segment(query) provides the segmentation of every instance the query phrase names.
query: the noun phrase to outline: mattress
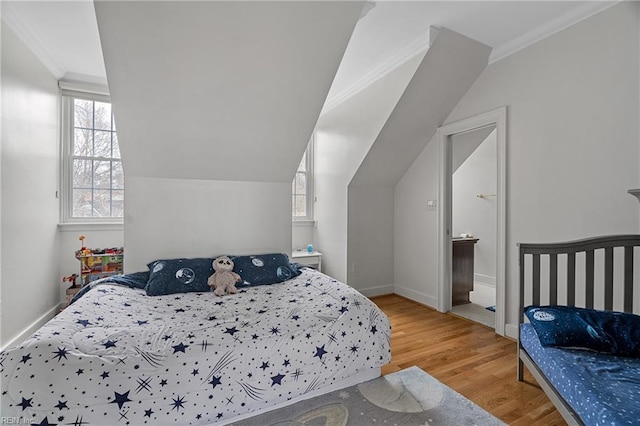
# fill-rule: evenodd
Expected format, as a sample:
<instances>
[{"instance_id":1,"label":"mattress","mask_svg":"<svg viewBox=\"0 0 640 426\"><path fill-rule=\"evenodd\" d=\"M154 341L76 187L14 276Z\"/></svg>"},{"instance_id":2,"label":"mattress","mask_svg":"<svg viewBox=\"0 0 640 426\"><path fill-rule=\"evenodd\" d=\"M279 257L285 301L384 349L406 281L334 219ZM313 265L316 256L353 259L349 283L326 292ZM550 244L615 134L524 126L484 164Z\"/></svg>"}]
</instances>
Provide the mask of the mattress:
<instances>
[{"instance_id":1,"label":"mattress","mask_svg":"<svg viewBox=\"0 0 640 426\"><path fill-rule=\"evenodd\" d=\"M386 364L390 361L390 324L387 317L369 300L352 288L315 270L306 269L297 277L284 283L240 289L238 294L218 298L212 293L185 293L151 297L142 290L123 286L106 280L98 284L20 345L0 354L2 402L2 416L25 418L34 423L103 424L203 425L227 421L235 416L270 407L335 384L357 373Z\"/></svg>"},{"instance_id":2,"label":"mattress","mask_svg":"<svg viewBox=\"0 0 640 426\"><path fill-rule=\"evenodd\" d=\"M525 323L520 325L520 337L522 346L558 392L580 417L586 425L616 424L614 425L637 424L640 417L640 359L623 357L586 350L576 349L564 349L552 347L542 347L532 324Z\"/></svg>"}]
</instances>

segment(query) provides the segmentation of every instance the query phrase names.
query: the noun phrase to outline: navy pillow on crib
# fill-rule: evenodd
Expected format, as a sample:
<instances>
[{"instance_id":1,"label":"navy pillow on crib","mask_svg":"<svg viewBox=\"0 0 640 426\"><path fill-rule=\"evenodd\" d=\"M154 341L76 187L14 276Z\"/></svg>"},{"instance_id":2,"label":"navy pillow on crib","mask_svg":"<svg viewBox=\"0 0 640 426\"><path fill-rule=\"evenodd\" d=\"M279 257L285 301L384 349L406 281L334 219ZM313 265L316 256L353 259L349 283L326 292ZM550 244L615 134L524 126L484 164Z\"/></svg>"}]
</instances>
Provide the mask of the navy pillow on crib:
<instances>
[{"instance_id":1,"label":"navy pillow on crib","mask_svg":"<svg viewBox=\"0 0 640 426\"><path fill-rule=\"evenodd\" d=\"M148 264L149 272L149 279L145 288L147 295L154 296L191 292L209 292L210 288L207 283L208 279L213 273L212 258L193 258L191 259L182 258L178 259L171 259L157 260Z\"/></svg>"},{"instance_id":2,"label":"navy pillow on crib","mask_svg":"<svg viewBox=\"0 0 640 426\"><path fill-rule=\"evenodd\" d=\"M583 348L616 355L640 358L640 316L622 312L604 311L565 306L530 306L525 309L525 314L534 328L540 340L542 346L547 347Z\"/></svg>"},{"instance_id":3,"label":"navy pillow on crib","mask_svg":"<svg viewBox=\"0 0 640 426\"><path fill-rule=\"evenodd\" d=\"M244 282L236 284L236 287L242 287L266 285L283 282L297 276L301 273L295 266L291 264L287 255L282 253L272 253L268 254L241 256L229 256L234 263L234 267L233 271L239 274Z\"/></svg>"}]
</instances>

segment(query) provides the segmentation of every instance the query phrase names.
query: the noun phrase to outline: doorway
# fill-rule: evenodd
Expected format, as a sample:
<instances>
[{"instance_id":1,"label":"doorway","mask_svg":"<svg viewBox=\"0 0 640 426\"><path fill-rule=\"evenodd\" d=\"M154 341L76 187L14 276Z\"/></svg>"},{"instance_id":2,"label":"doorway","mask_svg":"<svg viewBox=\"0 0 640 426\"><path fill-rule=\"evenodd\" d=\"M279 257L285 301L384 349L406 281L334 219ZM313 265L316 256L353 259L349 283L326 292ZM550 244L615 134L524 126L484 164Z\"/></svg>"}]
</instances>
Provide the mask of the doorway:
<instances>
[{"instance_id":1,"label":"doorway","mask_svg":"<svg viewBox=\"0 0 640 426\"><path fill-rule=\"evenodd\" d=\"M506 223L506 107L440 127L437 132L438 154L438 200L438 245L438 276L439 280L438 303L438 311L449 312L453 308L452 298L455 293L459 304L468 304L464 301L460 301L460 280L471 286L469 299L480 297L480 303L484 305L487 294L475 294L474 279L484 276L487 285L495 283L495 300L494 311L490 316L495 315L494 327L497 334L504 335L505 323L505 281ZM468 214L455 214L454 203L459 206L473 202L469 198L469 184L460 196L454 196L454 181L459 181L458 185L463 185L468 176L463 179L454 178L454 172L464 165L465 161L474 157L473 153L478 153L487 161L487 155L493 155L492 162L494 170L481 172L487 175L494 174L495 190L489 186L482 190L475 188L473 196L485 204L475 204L478 214L481 210L485 221L493 221L480 226L477 222L465 222L458 216L470 218ZM470 273L468 268L460 276L461 260L459 253L454 260L454 244L457 254L464 246L465 259L461 265L472 265ZM484 143L491 134L494 139L494 148ZM481 256L477 263L473 258L469 260L469 252L473 257L475 252ZM478 235L472 235L476 232L484 236L481 243ZM483 244L481 250L476 249L476 244ZM471 179L481 180L480 174ZM477 264L478 268L477 273L473 266ZM491 305L481 306L482 310ZM457 284L454 292L454 279ZM453 272L454 262L457 269ZM458 218L454 222L454 215Z\"/></svg>"},{"instance_id":2,"label":"doorway","mask_svg":"<svg viewBox=\"0 0 640 426\"><path fill-rule=\"evenodd\" d=\"M497 216L497 141L495 124L490 125L450 136L452 155L452 186L451 191L452 199L452 313L495 329L496 224Z\"/></svg>"}]
</instances>

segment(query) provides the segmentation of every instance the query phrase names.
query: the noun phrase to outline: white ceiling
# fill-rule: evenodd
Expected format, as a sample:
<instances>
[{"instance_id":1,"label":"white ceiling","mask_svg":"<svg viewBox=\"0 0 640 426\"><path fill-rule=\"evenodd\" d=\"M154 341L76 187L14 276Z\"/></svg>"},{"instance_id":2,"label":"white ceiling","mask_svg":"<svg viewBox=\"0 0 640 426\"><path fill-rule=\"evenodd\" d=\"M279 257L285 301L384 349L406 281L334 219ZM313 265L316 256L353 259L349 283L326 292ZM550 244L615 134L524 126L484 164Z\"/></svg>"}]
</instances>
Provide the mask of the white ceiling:
<instances>
[{"instance_id":1,"label":"white ceiling","mask_svg":"<svg viewBox=\"0 0 640 426\"><path fill-rule=\"evenodd\" d=\"M27 44L52 72L56 78L69 77L91 82L106 82L106 75L93 3L89 0L71 1L2 1L2 18Z\"/></svg>"},{"instance_id":2,"label":"white ceiling","mask_svg":"<svg viewBox=\"0 0 640 426\"><path fill-rule=\"evenodd\" d=\"M493 47L491 61L499 59L600 11L616 3L615 1L592 2L572 1L412 1L387 0L375 2L375 7L358 22L329 94L325 110L340 102L415 55L427 50L430 26L445 27ZM95 83L106 83L106 75L92 0L69 1L2 1L2 18L34 51L56 77Z\"/></svg>"},{"instance_id":3,"label":"white ceiling","mask_svg":"<svg viewBox=\"0 0 640 426\"><path fill-rule=\"evenodd\" d=\"M126 177L222 180L290 183L293 179L361 11L361 2L317 2L303 4L299 2L258 3L238 2L131 2L113 1L97 3L96 8L111 96L118 125L118 134Z\"/></svg>"}]
</instances>

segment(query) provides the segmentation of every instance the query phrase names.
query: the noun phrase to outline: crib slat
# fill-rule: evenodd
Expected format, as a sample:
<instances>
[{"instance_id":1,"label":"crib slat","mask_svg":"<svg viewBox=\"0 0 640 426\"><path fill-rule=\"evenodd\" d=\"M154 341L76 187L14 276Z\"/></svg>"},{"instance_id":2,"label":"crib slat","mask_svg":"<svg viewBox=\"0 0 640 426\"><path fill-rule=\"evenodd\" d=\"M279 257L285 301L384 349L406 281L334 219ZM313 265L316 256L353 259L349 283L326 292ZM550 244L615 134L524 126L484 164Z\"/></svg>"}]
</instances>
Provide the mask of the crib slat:
<instances>
[{"instance_id":1,"label":"crib slat","mask_svg":"<svg viewBox=\"0 0 640 426\"><path fill-rule=\"evenodd\" d=\"M605 310L613 310L613 273L614 251L612 247L605 248L605 267L604 271L605 277L605 285L604 306Z\"/></svg>"},{"instance_id":2,"label":"crib slat","mask_svg":"<svg viewBox=\"0 0 640 426\"><path fill-rule=\"evenodd\" d=\"M555 254L550 254L549 258L550 262L550 305L557 305L557 281L558 275L557 258L557 254L553 253Z\"/></svg>"},{"instance_id":3,"label":"crib slat","mask_svg":"<svg viewBox=\"0 0 640 426\"><path fill-rule=\"evenodd\" d=\"M567 258L567 306L575 306L575 273L576 275L575 267L575 253L568 253Z\"/></svg>"},{"instance_id":4,"label":"crib slat","mask_svg":"<svg viewBox=\"0 0 640 426\"><path fill-rule=\"evenodd\" d=\"M540 254L533 254L532 257L533 263L532 267L533 279L533 305L540 305Z\"/></svg>"},{"instance_id":5,"label":"crib slat","mask_svg":"<svg viewBox=\"0 0 640 426\"><path fill-rule=\"evenodd\" d=\"M520 300L520 310L519 321L523 321L524 316L525 296L525 252L521 247L519 250L519 256L520 286L520 290L519 294ZM519 334L519 327L518 332Z\"/></svg>"},{"instance_id":6,"label":"crib slat","mask_svg":"<svg viewBox=\"0 0 640 426\"><path fill-rule=\"evenodd\" d=\"M633 262L633 258L634 246L625 246L624 263L624 312L633 312L633 268L634 270Z\"/></svg>"},{"instance_id":7,"label":"crib slat","mask_svg":"<svg viewBox=\"0 0 640 426\"><path fill-rule=\"evenodd\" d=\"M594 250L587 250L586 253L585 271L586 275L585 302L585 307L589 309L593 309L594 301Z\"/></svg>"}]
</instances>

